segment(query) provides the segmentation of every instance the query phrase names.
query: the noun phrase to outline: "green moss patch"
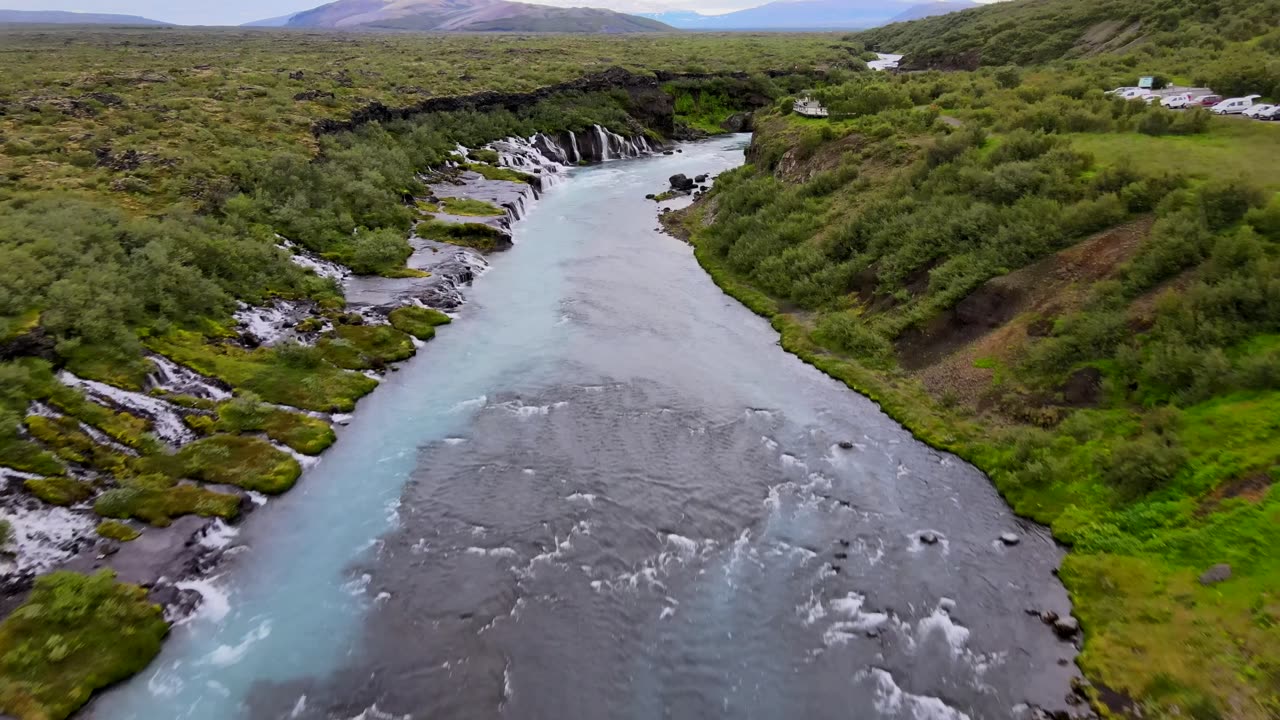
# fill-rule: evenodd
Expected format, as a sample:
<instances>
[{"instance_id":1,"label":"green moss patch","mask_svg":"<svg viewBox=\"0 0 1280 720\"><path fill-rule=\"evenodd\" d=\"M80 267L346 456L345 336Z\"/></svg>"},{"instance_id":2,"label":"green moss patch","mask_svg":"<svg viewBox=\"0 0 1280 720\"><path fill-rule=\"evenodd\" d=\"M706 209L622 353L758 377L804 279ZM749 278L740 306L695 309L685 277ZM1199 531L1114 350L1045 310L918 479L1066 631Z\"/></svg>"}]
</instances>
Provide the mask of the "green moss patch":
<instances>
[{"instance_id":1,"label":"green moss patch","mask_svg":"<svg viewBox=\"0 0 1280 720\"><path fill-rule=\"evenodd\" d=\"M407 306L393 309L388 317L392 326L401 331L407 333L424 341L432 339L435 334L435 327L451 323L452 319L446 314L437 309L413 306Z\"/></svg>"},{"instance_id":2,"label":"green moss patch","mask_svg":"<svg viewBox=\"0 0 1280 720\"><path fill-rule=\"evenodd\" d=\"M375 388L378 382L359 373L346 371L328 364L322 354L314 349L288 345L249 351L229 345L207 343L198 333L174 332L148 342L153 349L203 374L223 380L239 390L249 390L269 402L324 412L349 411L354 408L356 401Z\"/></svg>"},{"instance_id":3,"label":"green moss patch","mask_svg":"<svg viewBox=\"0 0 1280 720\"><path fill-rule=\"evenodd\" d=\"M264 432L273 440L282 443L299 452L310 455L319 455L337 439L331 426L323 420L306 415L287 411L259 402L256 396L252 394L235 398L219 406L217 419L205 418L210 431L215 430L232 433Z\"/></svg>"},{"instance_id":4,"label":"green moss patch","mask_svg":"<svg viewBox=\"0 0 1280 720\"><path fill-rule=\"evenodd\" d=\"M536 178L532 175L509 169L482 163L475 163L465 166L470 170L476 172L485 178L491 180L498 180L531 184L536 183Z\"/></svg>"},{"instance_id":5,"label":"green moss patch","mask_svg":"<svg viewBox=\"0 0 1280 720\"><path fill-rule=\"evenodd\" d=\"M105 520L96 527L96 533L102 537L123 542L128 542L136 539L141 536L141 531L126 523L115 520Z\"/></svg>"},{"instance_id":6,"label":"green moss patch","mask_svg":"<svg viewBox=\"0 0 1280 720\"><path fill-rule=\"evenodd\" d=\"M0 437L0 465L22 472L44 475L58 475L65 471L65 467L50 453L36 445L16 436Z\"/></svg>"},{"instance_id":7,"label":"green moss patch","mask_svg":"<svg viewBox=\"0 0 1280 720\"><path fill-rule=\"evenodd\" d=\"M413 356L415 349L412 342L407 334L389 325L340 325L317 343L317 348L328 361L339 367L356 370L383 368L388 363L401 361Z\"/></svg>"},{"instance_id":8,"label":"green moss patch","mask_svg":"<svg viewBox=\"0 0 1280 720\"><path fill-rule=\"evenodd\" d=\"M93 487L87 483L67 477L28 478L24 483L24 487L30 492L46 502L57 506L69 506L86 501L93 495Z\"/></svg>"},{"instance_id":9,"label":"green moss patch","mask_svg":"<svg viewBox=\"0 0 1280 720\"><path fill-rule=\"evenodd\" d=\"M101 471L113 474L125 473L132 460L129 456L97 443L82 430L75 419L65 416L53 418L42 416L29 416L24 420L31 435L49 448L59 457L69 462L90 466Z\"/></svg>"},{"instance_id":10,"label":"green moss patch","mask_svg":"<svg viewBox=\"0 0 1280 720\"><path fill-rule=\"evenodd\" d=\"M228 435L217 435L185 445L174 457L156 458L159 467L168 467L172 475L185 476L212 483L233 485L240 488L272 494L278 494L291 488L301 473L301 467L294 458L278 450L265 441L255 437Z\"/></svg>"},{"instance_id":11,"label":"green moss patch","mask_svg":"<svg viewBox=\"0 0 1280 720\"><path fill-rule=\"evenodd\" d=\"M91 576L58 571L37 579L31 597L0 624L0 710L25 720L63 720L85 703L94 691L120 681L143 669L158 653L168 629L160 607L148 601L145 589L116 581L113 573L105 570Z\"/></svg>"},{"instance_id":12,"label":"green moss patch","mask_svg":"<svg viewBox=\"0 0 1280 720\"><path fill-rule=\"evenodd\" d=\"M447 223L435 220L418 224L416 232L421 237L472 248L487 253L505 248L510 242L508 236L498 229L482 223Z\"/></svg>"},{"instance_id":13,"label":"green moss patch","mask_svg":"<svg viewBox=\"0 0 1280 720\"><path fill-rule=\"evenodd\" d=\"M440 205L443 212L454 215L471 216L500 216L505 213L502 209L490 203L479 200L459 198L442 198Z\"/></svg>"},{"instance_id":14,"label":"green moss patch","mask_svg":"<svg viewBox=\"0 0 1280 720\"><path fill-rule=\"evenodd\" d=\"M172 478L157 473L123 481L121 486L105 492L95 501L94 510L99 516L118 519L136 519L158 527L168 526L174 518L186 515L232 519L239 514L240 498L234 495L212 491L197 485L176 483Z\"/></svg>"}]
</instances>

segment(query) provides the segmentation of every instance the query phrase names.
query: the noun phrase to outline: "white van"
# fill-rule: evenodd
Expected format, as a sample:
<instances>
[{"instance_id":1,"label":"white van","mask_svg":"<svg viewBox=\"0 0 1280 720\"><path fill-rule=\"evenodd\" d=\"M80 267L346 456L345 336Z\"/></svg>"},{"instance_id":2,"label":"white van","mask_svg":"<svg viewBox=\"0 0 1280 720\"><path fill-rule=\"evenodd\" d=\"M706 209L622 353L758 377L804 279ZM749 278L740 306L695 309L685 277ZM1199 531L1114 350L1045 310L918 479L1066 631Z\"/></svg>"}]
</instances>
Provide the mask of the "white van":
<instances>
[{"instance_id":1,"label":"white van","mask_svg":"<svg viewBox=\"0 0 1280 720\"><path fill-rule=\"evenodd\" d=\"M1245 96L1247 97L1225 99L1210 108L1210 111L1219 115L1227 115L1242 114L1254 105L1253 101L1262 96L1258 95Z\"/></svg>"},{"instance_id":2,"label":"white van","mask_svg":"<svg viewBox=\"0 0 1280 720\"><path fill-rule=\"evenodd\" d=\"M1272 109L1277 107L1276 105L1268 104L1256 104L1244 111L1243 115L1252 118L1258 118L1262 117Z\"/></svg>"}]
</instances>

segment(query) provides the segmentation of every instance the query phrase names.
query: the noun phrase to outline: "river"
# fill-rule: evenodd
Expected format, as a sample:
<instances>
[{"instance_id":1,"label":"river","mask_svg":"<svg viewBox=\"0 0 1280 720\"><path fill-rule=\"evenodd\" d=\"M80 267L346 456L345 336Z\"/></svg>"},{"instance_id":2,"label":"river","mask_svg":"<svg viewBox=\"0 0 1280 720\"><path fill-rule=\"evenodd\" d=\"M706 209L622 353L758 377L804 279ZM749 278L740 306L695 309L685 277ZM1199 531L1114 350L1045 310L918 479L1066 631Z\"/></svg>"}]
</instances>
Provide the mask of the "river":
<instances>
[{"instance_id":1,"label":"river","mask_svg":"<svg viewBox=\"0 0 1280 720\"><path fill-rule=\"evenodd\" d=\"M159 659L138 677L102 696L87 713L97 720L211 720L275 718L997 718L1024 715L1026 703L1061 709L1073 676L1075 650L1026 609L1070 611L1065 592L1052 573L1063 555L1044 530L1015 519L980 471L918 442L870 402L784 352L769 324L720 292L681 242L657 232L652 193L664 189L669 175L717 173L742 163L744 135L682 146L683 152L576 169L515 226L515 243L475 285L459 318L363 402L339 441L291 492L249 516L198 614L174 630ZM998 541L1008 531L1021 538L1015 547Z\"/></svg>"}]
</instances>

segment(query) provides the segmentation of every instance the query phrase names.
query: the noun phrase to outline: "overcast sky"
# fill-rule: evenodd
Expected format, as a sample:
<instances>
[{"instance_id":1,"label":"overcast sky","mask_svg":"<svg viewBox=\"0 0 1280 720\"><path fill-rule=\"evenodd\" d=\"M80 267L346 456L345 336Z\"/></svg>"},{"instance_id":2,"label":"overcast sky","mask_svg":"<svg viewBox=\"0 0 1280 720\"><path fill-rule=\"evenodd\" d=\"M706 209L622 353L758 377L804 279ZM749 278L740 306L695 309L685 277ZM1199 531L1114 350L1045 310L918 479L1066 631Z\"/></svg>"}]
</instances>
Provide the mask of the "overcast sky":
<instances>
[{"instance_id":1,"label":"overcast sky","mask_svg":"<svg viewBox=\"0 0 1280 720\"><path fill-rule=\"evenodd\" d=\"M181 24L234 25L302 11L324 3L329 0L28 0L0 0L0 8L24 10L59 10L137 15L157 20ZM761 5L770 0L523 0L546 5L606 7L626 12L654 12L666 9L686 9L709 13L717 13ZM884 0L887 5L906 0Z\"/></svg>"}]
</instances>

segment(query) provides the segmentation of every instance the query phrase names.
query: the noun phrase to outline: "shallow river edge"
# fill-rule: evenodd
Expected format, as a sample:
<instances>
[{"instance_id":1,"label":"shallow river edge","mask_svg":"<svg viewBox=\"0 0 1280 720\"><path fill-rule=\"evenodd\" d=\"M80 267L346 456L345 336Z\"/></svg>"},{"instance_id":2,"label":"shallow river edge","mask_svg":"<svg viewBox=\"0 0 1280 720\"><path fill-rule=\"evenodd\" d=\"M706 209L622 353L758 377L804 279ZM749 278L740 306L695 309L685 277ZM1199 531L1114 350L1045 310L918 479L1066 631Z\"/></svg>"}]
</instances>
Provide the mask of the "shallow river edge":
<instances>
[{"instance_id":1,"label":"shallow river edge","mask_svg":"<svg viewBox=\"0 0 1280 720\"><path fill-rule=\"evenodd\" d=\"M868 368L816 345L811 341L805 328L799 321L781 311L774 300L738 277L696 242L694 232L703 212L714 198L714 189L684 209L660 215L660 222L667 233L691 245L697 262L723 292L769 322L778 335L782 349L875 403L881 411L904 428L917 440L936 450L953 454L981 471L1016 517L1051 530L1036 519L1013 508L1001 487L992 480L984 452L988 446L977 428L960 418L950 417L919 387ZM1095 709L1101 706L1096 681L1081 667L1084 680L1071 689L1081 702ZM1074 638L1078 648L1083 648L1087 629L1079 625ZM1055 541L1069 553L1071 547L1055 537ZM1073 606L1076 601L1067 585L1068 596Z\"/></svg>"}]
</instances>

